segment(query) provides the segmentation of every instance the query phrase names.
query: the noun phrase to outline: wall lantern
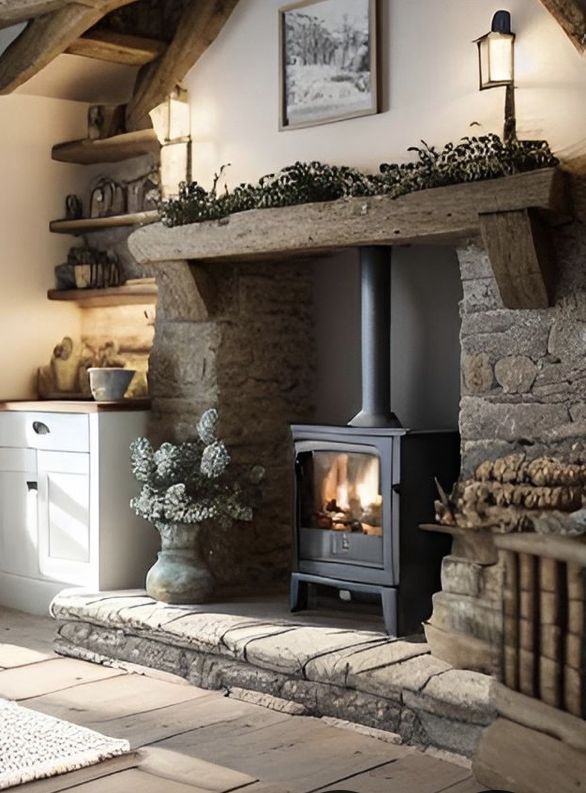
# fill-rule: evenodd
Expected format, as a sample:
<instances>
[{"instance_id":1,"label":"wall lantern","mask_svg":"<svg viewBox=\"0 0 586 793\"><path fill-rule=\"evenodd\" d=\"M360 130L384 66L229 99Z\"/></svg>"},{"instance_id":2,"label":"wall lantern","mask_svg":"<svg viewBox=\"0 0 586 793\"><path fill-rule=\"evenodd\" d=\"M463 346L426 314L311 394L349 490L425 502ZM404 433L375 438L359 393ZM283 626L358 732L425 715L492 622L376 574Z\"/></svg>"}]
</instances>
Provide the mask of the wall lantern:
<instances>
[{"instance_id":1,"label":"wall lantern","mask_svg":"<svg viewBox=\"0 0 586 793\"><path fill-rule=\"evenodd\" d=\"M510 141L516 138L516 128L514 86L514 51L515 35L511 29L511 16L509 12L504 10L499 10L494 14L490 32L476 40L479 56L479 68L480 90L503 86L506 87L505 120L504 137L505 141Z\"/></svg>"},{"instance_id":2,"label":"wall lantern","mask_svg":"<svg viewBox=\"0 0 586 793\"><path fill-rule=\"evenodd\" d=\"M185 89L177 86L173 92L168 96L166 100L149 112L156 135L161 145L188 139L191 133L190 112L188 93Z\"/></svg>"},{"instance_id":3,"label":"wall lantern","mask_svg":"<svg viewBox=\"0 0 586 793\"><path fill-rule=\"evenodd\" d=\"M168 98L149 113L155 133L161 145L161 189L162 197L166 198L177 194L180 182L191 181L192 175L191 140L191 113L188 94L186 90L178 85Z\"/></svg>"}]
</instances>

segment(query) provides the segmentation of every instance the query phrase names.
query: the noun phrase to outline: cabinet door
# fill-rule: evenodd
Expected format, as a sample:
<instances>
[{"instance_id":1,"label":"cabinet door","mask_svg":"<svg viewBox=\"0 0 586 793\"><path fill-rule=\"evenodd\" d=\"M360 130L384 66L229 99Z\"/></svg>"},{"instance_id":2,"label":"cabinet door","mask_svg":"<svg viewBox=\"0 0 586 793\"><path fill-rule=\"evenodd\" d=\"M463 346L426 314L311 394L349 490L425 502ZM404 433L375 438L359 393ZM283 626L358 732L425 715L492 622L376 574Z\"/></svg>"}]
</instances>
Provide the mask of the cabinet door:
<instances>
[{"instance_id":1,"label":"cabinet door","mask_svg":"<svg viewBox=\"0 0 586 793\"><path fill-rule=\"evenodd\" d=\"M0 448L0 570L7 573L28 577L39 578L37 509L37 484L36 453L31 449Z\"/></svg>"},{"instance_id":2,"label":"cabinet door","mask_svg":"<svg viewBox=\"0 0 586 793\"><path fill-rule=\"evenodd\" d=\"M92 586L91 566L90 499L89 466L89 455L81 453L44 452L38 451L39 561L42 576L74 585Z\"/></svg>"}]
</instances>

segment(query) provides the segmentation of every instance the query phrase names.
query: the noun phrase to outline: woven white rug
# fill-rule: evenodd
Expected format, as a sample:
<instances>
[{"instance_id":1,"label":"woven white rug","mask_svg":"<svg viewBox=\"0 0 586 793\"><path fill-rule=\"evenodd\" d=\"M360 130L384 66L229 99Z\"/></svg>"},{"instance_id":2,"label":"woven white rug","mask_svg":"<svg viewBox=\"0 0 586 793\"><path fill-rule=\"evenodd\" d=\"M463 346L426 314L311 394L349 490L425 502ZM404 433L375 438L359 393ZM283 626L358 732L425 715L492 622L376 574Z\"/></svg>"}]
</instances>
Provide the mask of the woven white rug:
<instances>
[{"instance_id":1,"label":"woven white rug","mask_svg":"<svg viewBox=\"0 0 586 793\"><path fill-rule=\"evenodd\" d=\"M0 790L19 784L76 770L130 751L128 741L109 738L93 731L20 706L16 703L0 699Z\"/></svg>"}]
</instances>

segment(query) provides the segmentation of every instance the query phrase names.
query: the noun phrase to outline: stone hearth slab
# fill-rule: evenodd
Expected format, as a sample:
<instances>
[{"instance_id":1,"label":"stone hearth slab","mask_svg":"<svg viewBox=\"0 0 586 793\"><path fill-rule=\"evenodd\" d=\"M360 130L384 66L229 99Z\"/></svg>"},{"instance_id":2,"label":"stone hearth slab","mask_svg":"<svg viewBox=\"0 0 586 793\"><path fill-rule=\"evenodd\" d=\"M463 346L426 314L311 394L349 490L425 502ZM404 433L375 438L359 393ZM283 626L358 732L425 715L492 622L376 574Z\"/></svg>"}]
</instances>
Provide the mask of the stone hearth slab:
<instances>
[{"instance_id":1,"label":"stone hearth slab","mask_svg":"<svg viewBox=\"0 0 586 793\"><path fill-rule=\"evenodd\" d=\"M264 704L285 700L301 705L307 715L333 717L397 733L405 743L434 747L471 756L485 727L496 717L492 699L493 679L480 673L457 670L430 655L428 645L420 638L396 640L376 631L303 625L293 620L224 613L225 609L208 604L190 607L160 604L140 592L93 593L79 590L66 590L55 598L50 611L58 623L57 653L102 663L131 662L177 674L204 688L259 692Z\"/></svg>"}]
</instances>

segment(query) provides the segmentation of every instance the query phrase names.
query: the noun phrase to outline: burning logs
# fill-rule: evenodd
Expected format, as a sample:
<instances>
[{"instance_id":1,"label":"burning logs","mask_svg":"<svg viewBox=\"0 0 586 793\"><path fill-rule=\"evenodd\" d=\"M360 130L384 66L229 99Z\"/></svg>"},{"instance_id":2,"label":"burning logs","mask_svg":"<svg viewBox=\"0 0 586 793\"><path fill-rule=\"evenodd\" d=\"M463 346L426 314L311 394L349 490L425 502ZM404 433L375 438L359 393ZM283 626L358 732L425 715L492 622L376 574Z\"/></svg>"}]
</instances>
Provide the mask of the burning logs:
<instances>
[{"instance_id":1,"label":"burning logs","mask_svg":"<svg viewBox=\"0 0 586 793\"><path fill-rule=\"evenodd\" d=\"M435 502L437 520L442 524L467 528L492 527L503 532L530 531L576 535L586 531L586 465L566 463L559 459L544 457L528 460L524 454L513 454L496 460L483 462L476 469L472 479L457 482L449 498L439 486L440 499Z\"/></svg>"},{"instance_id":2,"label":"burning logs","mask_svg":"<svg viewBox=\"0 0 586 793\"><path fill-rule=\"evenodd\" d=\"M329 500L320 511L314 515L315 524L318 528L366 534L374 536L382 536L381 516L382 498L377 498L375 502L365 507L356 504L352 504L345 508L340 506L335 499Z\"/></svg>"}]
</instances>

